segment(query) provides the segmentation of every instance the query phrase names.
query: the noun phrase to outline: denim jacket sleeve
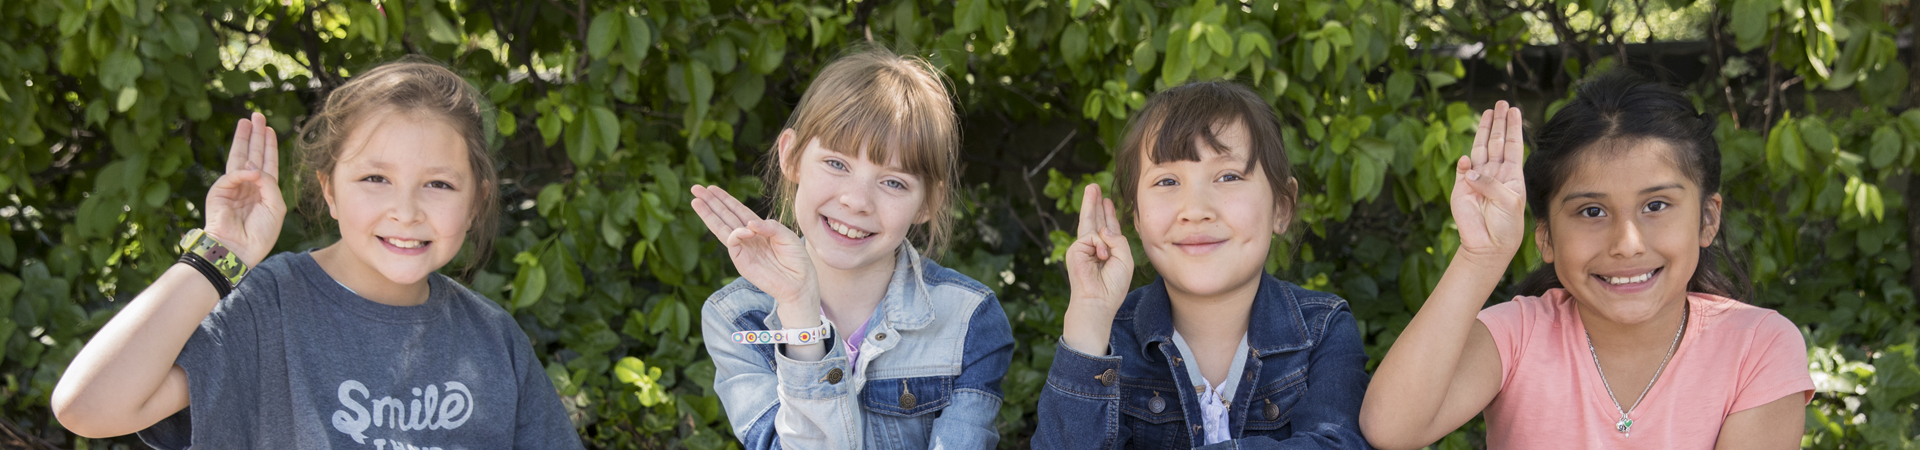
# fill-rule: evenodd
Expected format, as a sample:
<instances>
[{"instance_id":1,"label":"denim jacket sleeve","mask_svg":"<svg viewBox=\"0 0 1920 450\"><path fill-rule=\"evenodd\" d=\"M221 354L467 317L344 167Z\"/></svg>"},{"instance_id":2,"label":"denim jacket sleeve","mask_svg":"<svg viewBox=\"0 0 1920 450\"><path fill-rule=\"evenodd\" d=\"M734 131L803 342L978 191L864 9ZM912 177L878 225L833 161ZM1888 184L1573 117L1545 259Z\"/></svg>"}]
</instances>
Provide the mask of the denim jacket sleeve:
<instances>
[{"instance_id":1,"label":"denim jacket sleeve","mask_svg":"<svg viewBox=\"0 0 1920 450\"><path fill-rule=\"evenodd\" d=\"M1365 367L1368 358L1362 347L1355 319L1343 303L1328 315L1320 332L1322 340L1313 350L1307 378L1307 391L1292 410L1290 419L1293 435L1282 440L1259 436L1222 442L1199 448L1208 449L1372 449L1359 431L1357 420L1361 402L1369 380Z\"/></svg>"},{"instance_id":2,"label":"denim jacket sleeve","mask_svg":"<svg viewBox=\"0 0 1920 450\"><path fill-rule=\"evenodd\" d=\"M777 326L777 317L769 318L764 312L738 313L719 306L715 300L737 290L723 289L702 308L703 339L716 370L714 387L736 435L747 448L758 450L782 448L859 448L862 443L860 412L856 397L851 394L851 376L846 376L847 359L843 351L828 342L832 350L821 361L803 362L788 358L774 346L737 344L729 338L733 331L766 329L762 321ZM828 376L837 370L841 376Z\"/></svg>"},{"instance_id":3,"label":"denim jacket sleeve","mask_svg":"<svg viewBox=\"0 0 1920 450\"><path fill-rule=\"evenodd\" d=\"M965 338L961 372L953 384L952 403L941 411L941 415L935 419L927 449L991 449L996 447L1000 435L994 424L1003 400L1001 383L1010 365L1014 343L1009 322L1002 307L993 294L988 294L970 317Z\"/></svg>"},{"instance_id":4,"label":"denim jacket sleeve","mask_svg":"<svg viewBox=\"0 0 1920 450\"><path fill-rule=\"evenodd\" d=\"M1038 426L1031 442L1034 449L1091 449L1114 448L1117 443L1126 441L1123 428L1119 426L1120 400L1117 376L1123 358L1117 355L1097 357L1077 351L1060 341L1038 404Z\"/></svg>"}]
</instances>

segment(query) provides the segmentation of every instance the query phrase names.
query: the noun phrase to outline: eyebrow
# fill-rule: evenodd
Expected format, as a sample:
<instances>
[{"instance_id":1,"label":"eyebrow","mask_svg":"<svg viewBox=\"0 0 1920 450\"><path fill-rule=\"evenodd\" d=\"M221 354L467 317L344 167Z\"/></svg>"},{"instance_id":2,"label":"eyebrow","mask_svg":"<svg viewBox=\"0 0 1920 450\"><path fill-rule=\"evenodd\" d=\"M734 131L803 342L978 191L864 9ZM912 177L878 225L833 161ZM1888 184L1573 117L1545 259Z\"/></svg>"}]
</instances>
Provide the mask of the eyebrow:
<instances>
[{"instance_id":1,"label":"eyebrow","mask_svg":"<svg viewBox=\"0 0 1920 450\"><path fill-rule=\"evenodd\" d=\"M1563 196L1560 201L1565 202L1580 198L1603 199L1607 197L1607 194L1596 192L1575 192ZM1643 195L1665 190L1674 189L1683 189L1682 185L1678 183L1668 183L1647 188L1638 192Z\"/></svg>"},{"instance_id":2,"label":"eyebrow","mask_svg":"<svg viewBox=\"0 0 1920 450\"><path fill-rule=\"evenodd\" d=\"M433 166L425 169L426 173L434 174L458 176L460 172L448 166ZM360 163L357 165L379 170L392 170L394 166L382 161L370 161Z\"/></svg>"}]
</instances>

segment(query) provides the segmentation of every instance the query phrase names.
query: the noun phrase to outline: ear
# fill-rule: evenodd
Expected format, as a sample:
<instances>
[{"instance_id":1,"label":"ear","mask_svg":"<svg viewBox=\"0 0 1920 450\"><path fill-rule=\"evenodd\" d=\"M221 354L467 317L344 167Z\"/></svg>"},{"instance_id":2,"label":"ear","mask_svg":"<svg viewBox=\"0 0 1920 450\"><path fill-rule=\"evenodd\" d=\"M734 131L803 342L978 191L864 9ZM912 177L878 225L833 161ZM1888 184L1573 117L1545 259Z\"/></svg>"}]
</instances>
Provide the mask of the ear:
<instances>
[{"instance_id":1,"label":"ear","mask_svg":"<svg viewBox=\"0 0 1920 450\"><path fill-rule=\"evenodd\" d=\"M1543 263L1550 264L1554 263L1554 251L1548 227L1548 221L1544 220L1539 220L1536 226L1534 239L1537 247L1541 253Z\"/></svg>"},{"instance_id":2,"label":"ear","mask_svg":"<svg viewBox=\"0 0 1920 450\"><path fill-rule=\"evenodd\" d=\"M785 128L778 136L775 143L775 148L777 155L776 162L782 175L791 180L795 174L792 171L794 167L788 167L789 158L796 150L797 132L790 128Z\"/></svg>"},{"instance_id":3,"label":"ear","mask_svg":"<svg viewBox=\"0 0 1920 450\"><path fill-rule=\"evenodd\" d=\"M1289 207L1283 208L1275 207L1274 216L1274 234L1283 235L1287 232L1295 211L1299 208L1298 201L1298 184L1295 178L1289 177L1286 181L1285 195L1288 197L1284 203ZM1276 199L1275 205L1281 204L1280 199Z\"/></svg>"},{"instance_id":4,"label":"ear","mask_svg":"<svg viewBox=\"0 0 1920 450\"><path fill-rule=\"evenodd\" d=\"M1699 245L1703 248L1711 246L1720 230L1723 199L1720 194L1716 193L1707 198L1703 206Z\"/></svg>"},{"instance_id":5,"label":"ear","mask_svg":"<svg viewBox=\"0 0 1920 450\"><path fill-rule=\"evenodd\" d=\"M934 192L946 192L944 186L933 186L934 191L926 193L922 195L922 204L913 220L913 224L918 225L922 225L926 224L930 221L934 214L933 208L930 207L935 204Z\"/></svg>"},{"instance_id":6,"label":"ear","mask_svg":"<svg viewBox=\"0 0 1920 450\"><path fill-rule=\"evenodd\" d=\"M337 221L339 219L336 206L336 200L331 188L333 184L330 176L322 172L316 171L314 174L319 183L319 187L327 207L329 216Z\"/></svg>"}]
</instances>

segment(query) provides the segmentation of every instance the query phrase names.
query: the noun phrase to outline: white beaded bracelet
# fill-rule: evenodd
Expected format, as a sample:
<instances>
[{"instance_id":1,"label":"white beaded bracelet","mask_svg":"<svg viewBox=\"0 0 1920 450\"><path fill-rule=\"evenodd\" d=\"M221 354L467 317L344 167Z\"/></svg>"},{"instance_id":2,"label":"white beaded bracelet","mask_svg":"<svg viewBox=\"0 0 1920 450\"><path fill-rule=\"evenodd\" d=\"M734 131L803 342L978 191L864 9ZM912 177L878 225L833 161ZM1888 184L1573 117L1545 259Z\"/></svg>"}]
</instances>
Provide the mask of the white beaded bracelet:
<instances>
[{"instance_id":1,"label":"white beaded bracelet","mask_svg":"<svg viewBox=\"0 0 1920 450\"><path fill-rule=\"evenodd\" d=\"M751 331L737 331L731 334L731 338L734 343L754 345L773 344L806 345L823 342L831 336L831 326L823 314L821 321L821 325L813 328Z\"/></svg>"}]
</instances>

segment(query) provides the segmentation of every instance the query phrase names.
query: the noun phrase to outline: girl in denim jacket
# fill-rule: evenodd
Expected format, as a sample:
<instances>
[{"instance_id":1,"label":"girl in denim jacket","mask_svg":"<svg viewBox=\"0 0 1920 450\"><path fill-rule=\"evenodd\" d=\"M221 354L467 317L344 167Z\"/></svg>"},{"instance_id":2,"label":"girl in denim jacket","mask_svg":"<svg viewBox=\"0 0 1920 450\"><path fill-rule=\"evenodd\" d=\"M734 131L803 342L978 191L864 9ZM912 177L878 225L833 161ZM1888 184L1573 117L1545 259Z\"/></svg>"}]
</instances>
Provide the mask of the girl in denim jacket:
<instances>
[{"instance_id":1,"label":"girl in denim jacket","mask_svg":"<svg viewBox=\"0 0 1920 450\"><path fill-rule=\"evenodd\" d=\"M1133 119L1119 156L1116 180L1147 256L1162 278L1127 294L1134 262L1113 201L1102 199L1097 184L1086 187L1077 240L1066 253L1072 296L1061 341L1040 401L1034 448L1368 448L1355 423L1368 378L1358 329L1345 301L1335 295L1308 290L1262 272L1274 234L1284 234L1292 217L1297 192L1272 108L1245 87L1223 81L1183 85L1155 95Z\"/></svg>"},{"instance_id":2,"label":"girl in denim jacket","mask_svg":"<svg viewBox=\"0 0 1920 450\"><path fill-rule=\"evenodd\" d=\"M957 120L945 84L925 61L875 48L845 56L826 66L804 94L775 144L772 180L783 221L764 220L718 187L693 186L693 207L713 234L722 240L742 277L711 295L702 310L703 339L716 367L715 388L738 438L749 448L993 448L999 439L993 423L1002 401L1000 383L1010 363L1013 341L1008 320L993 293L976 281L924 258L905 238L916 233L929 249L939 249L950 228L950 203L957 153Z\"/></svg>"}]
</instances>

